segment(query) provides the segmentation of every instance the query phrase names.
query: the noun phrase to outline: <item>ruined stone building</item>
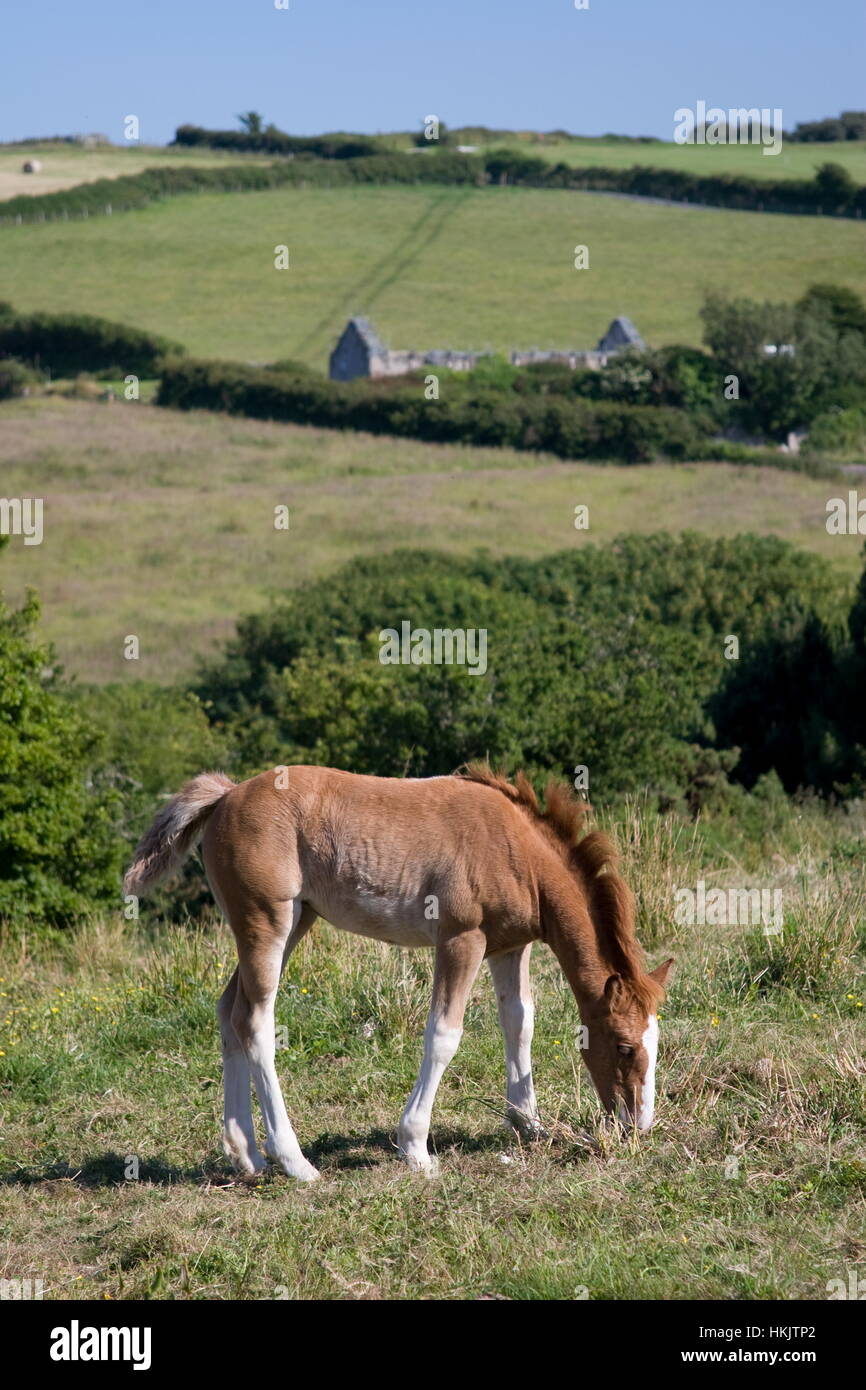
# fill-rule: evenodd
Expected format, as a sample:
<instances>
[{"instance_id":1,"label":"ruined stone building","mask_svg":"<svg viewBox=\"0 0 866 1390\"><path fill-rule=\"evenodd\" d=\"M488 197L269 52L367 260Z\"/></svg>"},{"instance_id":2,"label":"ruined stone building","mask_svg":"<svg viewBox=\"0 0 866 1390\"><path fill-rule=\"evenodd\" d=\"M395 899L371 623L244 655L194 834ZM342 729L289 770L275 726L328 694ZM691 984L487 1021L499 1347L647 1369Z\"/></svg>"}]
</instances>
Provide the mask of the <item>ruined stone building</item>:
<instances>
[{"instance_id":1,"label":"ruined stone building","mask_svg":"<svg viewBox=\"0 0 866 1390\"><path fill-rule=\"evenodd\" d=\"M348 322L329 359L329 377L334 380L348 381L360 377L374 378L399 375L428 366L458 370L471 370L486 353L446 349L422 351L412 350L391 350L382 342L369 320L364 317L353 317ZM510 355L511 364L519 366L546 361L562 362L573 368L601 368L610 356L627 347L642 349L647 346L628 317L616 317L594 350L514 350Z\"/></svg>"}]
</instances>

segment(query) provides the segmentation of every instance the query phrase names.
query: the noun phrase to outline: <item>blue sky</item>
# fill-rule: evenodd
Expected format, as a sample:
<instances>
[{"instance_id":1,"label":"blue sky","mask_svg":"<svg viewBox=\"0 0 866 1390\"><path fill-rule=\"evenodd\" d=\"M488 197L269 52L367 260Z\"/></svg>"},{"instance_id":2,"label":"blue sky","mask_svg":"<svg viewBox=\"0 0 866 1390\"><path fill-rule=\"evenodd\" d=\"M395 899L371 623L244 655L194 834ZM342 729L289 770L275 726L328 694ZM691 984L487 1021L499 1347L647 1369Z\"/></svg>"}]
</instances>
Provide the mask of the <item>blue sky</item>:
<instances>
[{"instance_id":1,"label":"blue sky","mask_svg":"<svg viewBox=\"0 0 866 1390\"><path fill-rule=\"evenodd\" d=\"M143 142L164 143L182 121L232 129L237 112L253 108L293 134L339 129L374 131L414 127L429 113L455 125L473 122L505 127L672 136L674 110L703 99L710 105L782 108L784 126L866 105L866 8L860 0L728 0L724 5L645 0L589 0L590 10L577 11L570 0L291 0L287 11L274 9L274 0L64 0L4 0L0 68L0 139L96 130L122 141L124 115L139 115Z\"/></svg>"}]
</instances>

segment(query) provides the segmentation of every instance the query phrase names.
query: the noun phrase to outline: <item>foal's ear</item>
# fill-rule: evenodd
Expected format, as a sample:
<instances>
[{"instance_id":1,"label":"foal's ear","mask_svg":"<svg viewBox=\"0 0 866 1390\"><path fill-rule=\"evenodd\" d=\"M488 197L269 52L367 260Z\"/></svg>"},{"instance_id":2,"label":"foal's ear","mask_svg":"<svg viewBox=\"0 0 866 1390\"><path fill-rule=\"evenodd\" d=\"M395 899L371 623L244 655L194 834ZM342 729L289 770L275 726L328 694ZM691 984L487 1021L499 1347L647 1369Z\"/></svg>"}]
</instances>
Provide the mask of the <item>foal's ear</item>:
<instances>
[{"instance_id":1,"label":"foal's ear","mask_svg":"<svg viewBox=\"0 0 866 1390\"><path fill-rule=\"evenodd\" d=\"M673 957L668 960L649 973L649 977L655 981L660 987L665 988L675 962Z\"/></svg>"},{"instance_id":2,"label":"foal's ear","mask_svg":"<svg viewBox=\"0 0 866 1390\"><path fill-rule=\"evenodd\" d=\"M626 992L620 975L613 974L607 979L604 990L604 998L611 1010L615 1011L623 1007L626 1001Z\"/></svg>"}]
</instances>

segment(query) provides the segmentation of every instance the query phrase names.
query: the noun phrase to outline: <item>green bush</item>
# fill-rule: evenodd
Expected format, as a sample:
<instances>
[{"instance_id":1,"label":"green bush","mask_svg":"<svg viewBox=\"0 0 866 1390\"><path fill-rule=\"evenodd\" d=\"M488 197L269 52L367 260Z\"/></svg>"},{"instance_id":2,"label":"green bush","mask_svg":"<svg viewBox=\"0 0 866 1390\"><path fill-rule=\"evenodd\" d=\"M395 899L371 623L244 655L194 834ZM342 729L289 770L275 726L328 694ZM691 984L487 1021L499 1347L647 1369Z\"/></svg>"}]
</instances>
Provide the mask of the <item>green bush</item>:
<instances>
[{"instance_id":1,"label":"green bush","mask_svg":"<svg viewBox=\"0 0 866 1390\"><path fill-rule=\"evenodd\" d=\"M807 447L810 452L866 456L866 410L852 407L848 409L834 409L818 416L810 425Z\"/></svg>"},{"instance_id":2,"label":"green bush","mask_svg":"<svg viewBox=\"0 0 866 1390\"><path fill-rule=\"evenodd\" d=\"M99 733L72 706L54 666L53 654L35 636L39 608L32 595L21 610L10 610L0 600L0 920L28 920L62 925L98 906L120 902L120 873L124 847L116 831L121 800L101 771Z\"/></svg>"},{"instance_id":3,"label":"green bush","mask_svg":"<svg viewBox=\"0 0 866 1390\"><path fill-rule=\"evenodd\" d=\"M228 762L228 751L220 729L210 724L198 699L191 692L139 682L93 687L73 687L69 696L77 715L91 728L100 730L101 780L113 788L119 804L115 824L126 862L162 798L175 793L188 779L202 771L222 768ZM198 863L190 860L182 872L181 881L151 896L149 910L163 917L177 919L204 906L209 898Z\"/></svg>"},{"instance_id":4,"label":"green bush","mask_svg":"<svg viewBox=\"0 0 866 1390\"><path fill-rule=\"evenodd\" d=\"M143 376L156 376L165 355L183 355L183 347L157 335L94 316L39 313L0 319L0 356L14 357L60 376L74 375L79 372L111 372L121 377L127 373Z\"/></svg>"},{"instance_id":5,"label":"green bush","mask_svg":"<svg viewBox=\"0 0 866 1390\"><path fill-rule=\"evenodd\" d=\"M344 383L282 370L252 368L239 363L184 360L165 364L156 404L183 409L213 409L260 418L413 437L436 442L457 442L550 452L565 458L618 459L627 462L642 462L661 457L676 459L701 458L708 443L700 420L666 406L636 406L609 401L595 402L496 390L496 383L509 369L507 364L482 369L481 382L455 380L460 375L475 378L475 372L451 376L439 400L428 401L419 382L406 378L387 383L360 381Z\"/></svg>"},{"instance_id":6,"label":"green bush","mask_svg":"<svg viewBox=\"0 0 866 1390\"><path fill-rule=\"evenodd\" d=\"M827 563L773 538L742 537L712 541L690 534L623 537L608 547L587 546L539 560L447 557L433 552L402 552L355 562L325 579L305 585L271 611L244 619L221 661L204 671L196 688L211 718L224 729L234 749L235 770L246 773L272 762L313 761L386 775L447 773L467 758L486 755L511 767L570 776L578 763L589 766L593 789L604 798L648 786L668 801L699 810L737 762L760 761L769 734L766 722L736 721L737 740L717 730L712 719L735 721L737 704L726 687L732 663L723 655L726 635L738 634L744 661L758 661L780 641L840 612L844 593ZM383 665L379 659L381 630L399 627L404 618L419 628L484 628L487 633L487 672L482 678L457 665Z\"/></svg>"},{"instance_id":7,"label":"green bush","mask_svg":"<svg viewBox=\"0 0 866 1390\"><path fill-rule=\"evenodd\" d=\"M28 388L40 380L39 374L26 364L12 357L0 358L0 400L16 397L26 394Z\"/></svg>"}]
</instances>

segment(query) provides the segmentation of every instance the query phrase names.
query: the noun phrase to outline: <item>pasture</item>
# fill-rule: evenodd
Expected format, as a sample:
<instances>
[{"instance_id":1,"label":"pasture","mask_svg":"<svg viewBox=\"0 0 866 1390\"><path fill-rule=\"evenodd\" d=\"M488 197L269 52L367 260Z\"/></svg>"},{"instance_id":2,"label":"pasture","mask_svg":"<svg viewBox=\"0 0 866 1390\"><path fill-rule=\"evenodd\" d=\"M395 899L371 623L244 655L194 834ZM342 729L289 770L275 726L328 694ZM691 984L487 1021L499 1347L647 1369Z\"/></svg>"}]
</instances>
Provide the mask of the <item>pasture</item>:
<instances>
[{"instance_id":1,"label":"pasture","mask_svg":"<svg viewBox=\"0 0 866 1390\"><path fill-rule=\"evenodd\" d=\"M700 308L707 290L771 300L794 300L813 282L834 281L866 293L863 227L855 221L666 206L600 194L554 190L412 186L281 190L176 197L137 212L89 220L0 227L0 296L21 311L88 312L164 334L198 355L263 363L293 357L325 373L330 352L351 313L366 313L392 348L593 348L615 315L629 315L650 345L701 342ZM577 245L589 248L589 269L573 268ZM289 248L289 269L275 270L275 247Z\"/></svg>"},{"instance_id":2,"label":"pasture","mask_svg":"<svg viewBox=\"0 0 866 1390\"><path fill-rule=\"evenodd\" d=\"M269 1173L250 1186L234 1181L219 1148L221 1066L213 1005L234 965L228 928L209 918L167 932L143 910L139 924L103 919L50 941L7 937L0 956L1 1223L5 1232L2 1275L45 1279L45 1298L252 1299L826 1299L829 1280L846 1280L864 1256L866 1073L862 1017L864 980L854 924L863 914L862 813L768 813L750 836L751 872L743 867L744 838L710 842L702 829L654 818L640 800L624 808L613 825L639 905L639 929L653 964L675 953L678 972L662 1011L657 1126L638 1145L606 1136L576 1041L577 1009L551 954L537 945L532 956L536 996L535 1076L549 1139L525 1148L502 1127L502 1059L492 991L485 970L473 989L463 1042L441 1085L430 1136L442 1168L437 1180L408 1173L396 1158L395 1123L416 1074L429 995L431 958L339 935L320 923L292 957L277 1002L278 1072L301 1144L323 1172L309 1187ZM760 926L680 926L671 915L672 891L701 875L713 886L747 883L784 889L785 935L765 935Z\"/></svg>"},{"instance_id":3,"label":"pasture","mask_svg":"<svg viewBox=\"0 0 866 1390\"><path fill-rule=\"evenodd\" d=\"M834 807L777 790L704 809L696 822L658 813L656 794L610 802L599 814L621 846L651 966L674 954L677 968L661 1018L656 1127L643 1141L615 1140L606 1128L579 1053L576 1006L550 952L535 946L535 1080L547 1138L525 1146L504 1129L502 1049L490 979L482 971L472 993L462 1044L439 1089L430 1138L442 1168L436 1180L407 1172L396 1156L396 1123L419 1068L432 958L345 936L320 923L291 958L277 1002L279 1076L302 1147L323 1173L312 1187L270 1173L250 1184L235 1180L219 1146L222 1072L214 1005L234 966L234 942L215 910L168 927L145 898L137 922L107 911L64 931L5 923L0 932L0 1277L43 1279L46 1299L823 1299L866 1260L866 1079L862 799ZM707 464L606 467L505 450L445 446L99 400L39 396L0 403L2 493L45 498L44 542L29 548L14 536L0 558L0 586L14 604L34 585L43 605L42 629L69 675L83 681L182 682L231 635L237 617L355 557L405 548L536 556L632 532L777 535L828 558L851 585L862 570L862 536L828 536L825 503L849 484L770 468ZM293 356L321 370L349 313L367 312L392 347L592 346L615 314L628 313L651 344L700 341L699 307L706 290L789 301L815 281L838 281L866 293L861 226L853 222L667 207L593 194L502 188L394 187L186 196L126 216L1 229L0 296L21 309L95 313L180 339L193 354L265 362ZM703 171L803 177L830 158L866 178L864 144L789 146L775 159L749 148L597 143L520 145L521 150L578 164L667 163ZM155 163L239 160L213 151L0 149L0 197L124 173ZM685 925L673 916L676 892L706 886L781 891L785 929L777 936L754 921ZM37 180L16 172L29 153L46 162ZM590 271L573 270L575 244L590 246ZM139 635L141 660L123 660L125 634ZM289 245L290 271L274 270L274 246ZM574 530L575 505L589 506L589 532ZM274 530L277 505L290 507L289 531Z\"/></svg>"},{"instance_id":4,"label":"pasture","mask_svg":"<svg viewBox=\"0 0 866 1390\"><path fill-rule=\"evenodd\" d=\"M778 155L764 155L760 145L747 144L707 145L679 145L672 141L638 144L585 140L573 141L539 140L530 142L515 144L510 141L494 142L491 149L506 146L520 149L522 153L577 167L631 168L635 165L680 170L705 176L735 175L771 179L786 178L811 179L822 163L830 162L842 165L857 183L866 183L866 141L816 142L784 142Z\"/></svg>"},{"instance_id":5,"label":"pasture","mask_svg":"<svg viewBox=\"0 0 866 1390\"><path fill-rule=\"evenodd\" d=\"M0 404L0 466L5 494L44 497L45 538L38 548L14 539L0 560L1 583L10 601L20 601L28 584L37 587L43 603L43 628L69 672L87 680L145 679L166 682L190 675L195 660L231 634L236 616L266 605L269 596L363 554L377 554L402 546L469 552L479 548L533 556L630 531L694 529L715 536L739 532L775 534L831 558L852 581L861 569L861 537L826 534L826 503L844 484L775 469L716 464L654 465L628 468L576 463L513 451L438 445L225 417L203 412L179 413L141 404L36 397ZM122 638L131 631L141 637L141 660L132 664L122 658ZM574 530L574 507L580 502L590 507L589 531ZM290 531L274 530L274 506L290 506Z\"/></svg>"}]
</instances>

